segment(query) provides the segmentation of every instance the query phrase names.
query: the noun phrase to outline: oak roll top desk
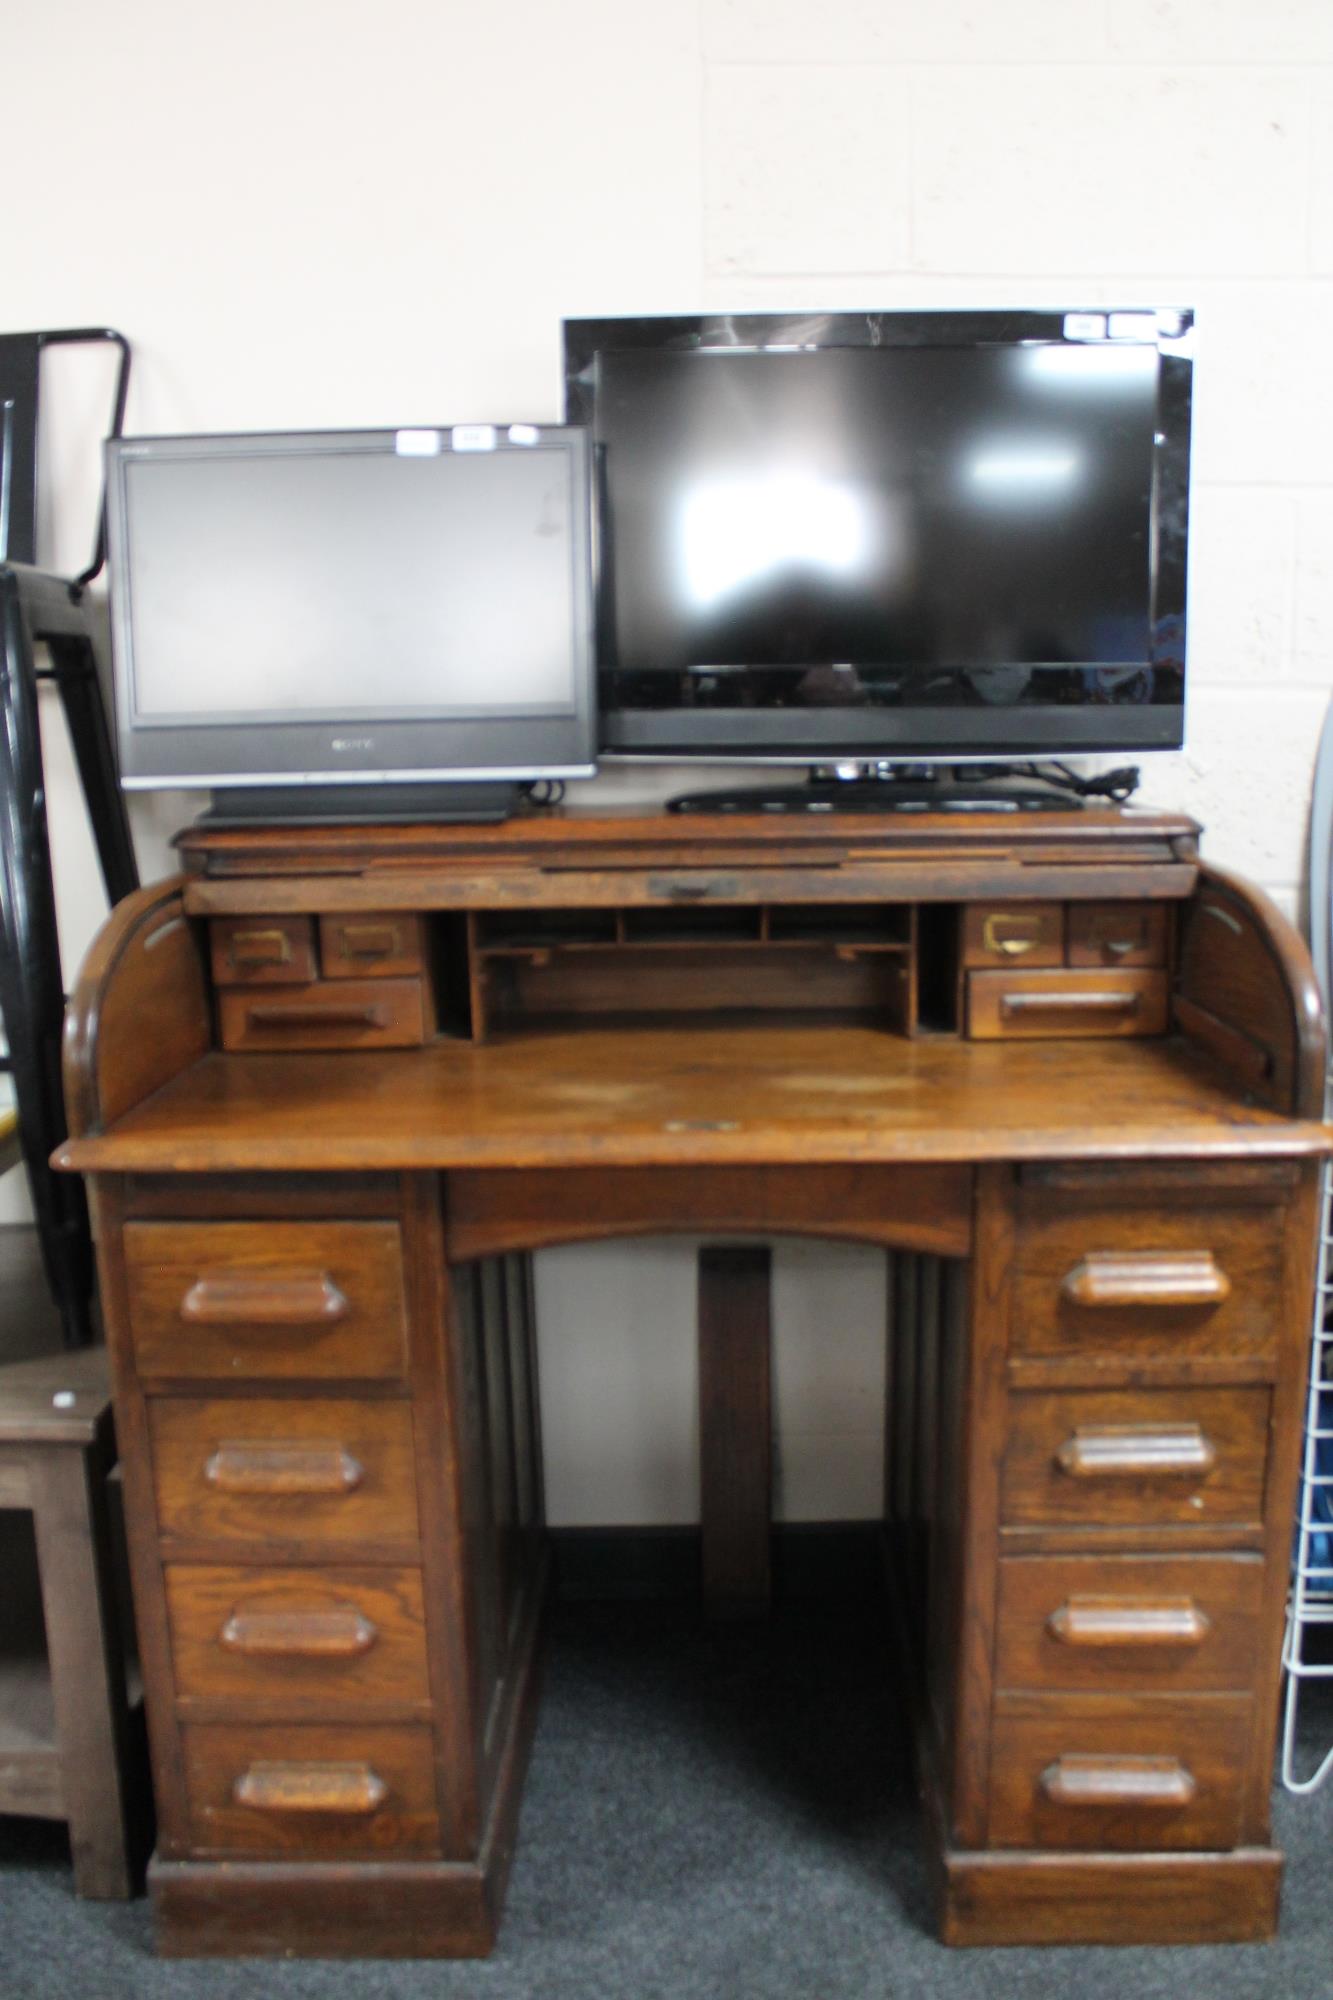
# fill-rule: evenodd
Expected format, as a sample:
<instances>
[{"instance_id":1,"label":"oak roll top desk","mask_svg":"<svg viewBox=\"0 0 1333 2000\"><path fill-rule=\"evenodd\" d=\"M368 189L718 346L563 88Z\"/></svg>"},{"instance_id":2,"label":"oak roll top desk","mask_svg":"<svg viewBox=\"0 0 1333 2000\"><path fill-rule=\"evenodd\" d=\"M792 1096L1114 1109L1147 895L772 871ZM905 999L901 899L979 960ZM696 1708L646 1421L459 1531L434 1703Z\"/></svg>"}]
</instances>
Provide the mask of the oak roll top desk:
<instances>
[{"instance_id":1,"label":"oak roll top desk","mask_svg":"<svg viewBox=\"0 0 1333 2000\"><path fill-rule=\"evenodd\" d=\"M910 1644L920 1773L943 1938L956 1943L1243 1940L1272 1932L1282 1863L1270 1840L1269 1793L1314 1270L1325 1060L1318 991L1300 938L1259 894L1199 862L1194 823L1165 813L1092 809L1070 813L764 818L551 812L491 827L193 830L180 838L186 873L123 902L91 949L67 1023L68 1166L91 1176L159 1815L151 1888L167 1953L481 1954L494 1942L533 1720L545 1550L530 1254L542 1246L619 1234L796 1232L881 1245L891 1254L885 1553ZM705 1503L705 1536L764 1502L757 1417L710 1412L703 1442L748 1491Z\"/></svg>"}]
</instances>

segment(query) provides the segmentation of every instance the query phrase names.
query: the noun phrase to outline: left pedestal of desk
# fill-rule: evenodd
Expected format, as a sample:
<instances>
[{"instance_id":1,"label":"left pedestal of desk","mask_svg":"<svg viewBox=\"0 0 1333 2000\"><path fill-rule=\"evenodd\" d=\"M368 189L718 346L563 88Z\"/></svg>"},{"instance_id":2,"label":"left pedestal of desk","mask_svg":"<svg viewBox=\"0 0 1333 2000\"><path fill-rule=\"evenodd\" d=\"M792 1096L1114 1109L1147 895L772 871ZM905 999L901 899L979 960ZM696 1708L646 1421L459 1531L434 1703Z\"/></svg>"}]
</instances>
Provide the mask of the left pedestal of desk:
<instances>
[{"instance_id":1,"label":"left pedestal of desk","mask_svg":"<svg viewBox=\"0 0 1333 2000\"><path fill-rule=\"evenodd\" d=\"M543 1562L528 1270L518 1257L447 1271L438 1177L406 1176L103 1177L96 1188L103 1292L111 1335L159 1820L159 1844L149 1875L164 1954L482 1955L494 1944L534 1712Z\"/></svg>"}]
</instances>

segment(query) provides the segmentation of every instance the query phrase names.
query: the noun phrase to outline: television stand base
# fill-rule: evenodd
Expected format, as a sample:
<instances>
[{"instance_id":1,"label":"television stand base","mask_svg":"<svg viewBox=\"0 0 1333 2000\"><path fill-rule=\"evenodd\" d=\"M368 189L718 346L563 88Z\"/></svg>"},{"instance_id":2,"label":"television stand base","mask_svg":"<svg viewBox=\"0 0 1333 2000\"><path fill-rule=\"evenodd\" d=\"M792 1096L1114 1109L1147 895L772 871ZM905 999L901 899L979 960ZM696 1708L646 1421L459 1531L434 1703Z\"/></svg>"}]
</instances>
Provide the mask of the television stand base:
<instances>
[{"instance_id":1,"label":"television stand base","mask_svg":"<svg viewBox=\"0 0 1333 2000\"><path fill-rule=\"evenodd\" d=\"M969 780L955 777L942 780L923 779L811 780L802 785L719 788L677 795L666 806L671 812L737 814L932 813L1023 812L1048 810L1075 811L1085 802L1077 793L1035 778Z\"/></svg>"},{"instance_id":2,"label":"television stand base","mask_svg":"<svg viewBox=\"0 0 1333 2000\"><path fill-rule=\"evenodd\" d=\"M212 804L199 823L209 827L251 827L259 824L314 825L371 822L379 824L497 822L510 818L518 801L518 787L513 783L494 781L430 783L308 784L229 788L211 793Z\"/></svg>"}]
</instances>

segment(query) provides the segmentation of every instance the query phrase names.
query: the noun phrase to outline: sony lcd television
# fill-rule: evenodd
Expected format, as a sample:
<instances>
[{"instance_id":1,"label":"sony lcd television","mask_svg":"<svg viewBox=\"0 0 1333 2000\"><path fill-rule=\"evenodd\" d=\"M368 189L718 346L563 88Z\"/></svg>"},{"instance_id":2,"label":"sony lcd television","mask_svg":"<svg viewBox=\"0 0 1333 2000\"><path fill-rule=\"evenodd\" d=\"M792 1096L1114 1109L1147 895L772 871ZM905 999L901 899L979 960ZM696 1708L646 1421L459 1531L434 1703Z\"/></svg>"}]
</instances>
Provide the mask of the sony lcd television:
<instances>
[{"instance_id":1,"label":"sony lcd television","mask_svg":"<svg viewBox=\"0 0 1333 2000\"><path fill-rule=\"evenodd\" d=\"M121 439L109 445L108 514L113 641L122 778L128 787L208 786L220 807L314 816L483 816L504 810L516 782L592 774L595 742L587 437L579 428L477 425L380 431Z\"/></svg>"},{"instance_id":2,"label":"sony lcd television","mask_svg":"<svg viewBox=\"0 0 1333 2000\"><path fill-rule=\"evenodd\" d=\"M592 431L598 534L597 631L602 744L612 754L798 762L1018 757L1176 747L1182 742L1193 315L1183 309L1072 312L729 315L565 322L566 417Z\"/></svg>"}]
</instances>

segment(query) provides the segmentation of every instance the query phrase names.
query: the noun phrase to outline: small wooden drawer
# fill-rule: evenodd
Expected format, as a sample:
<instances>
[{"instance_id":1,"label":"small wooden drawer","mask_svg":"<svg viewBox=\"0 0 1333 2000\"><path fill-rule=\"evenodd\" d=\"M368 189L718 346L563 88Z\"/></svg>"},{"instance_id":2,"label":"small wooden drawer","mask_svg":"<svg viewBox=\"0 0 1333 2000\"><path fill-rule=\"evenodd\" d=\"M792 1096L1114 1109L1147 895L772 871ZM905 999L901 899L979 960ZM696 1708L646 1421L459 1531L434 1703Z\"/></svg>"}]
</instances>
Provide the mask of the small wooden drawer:
<instances>
[{"instance_id":1,"label":"small wooden drawer","mask_svg":"<svg viewBox=\"0 0 1333 2000\"><path fill-rule=\"evenodd\" d=\"M257 1542L277 1553L277 1545L391 1543L396 1551L415 1554L418 1529L410 1404L393 1401L154 1398L148 1406L159 1523L164 1536L224 1542Z\"/></svg>"},{"instance_id":2,"label":"small wooden drawer","mask_svg":"<svg viewBox=\"0 0 1333 2000\"><path fill-rule=\"evenodd\" d=\"M1243 1691L1249 1686L1257 1660L1263 1565L1257 1555L1219 1554L1190 1557L1127 1556L1011 1557L1001 1561L996 1660L996 1684L1006 1689Z\"/></svg>"},{"instance_id":3,"label":"small wooden drawer","mask_svg":"<svg viewBox=\"0 0 1333 2000\"><path fill-rule=\"evenodd\" d=\"M1162 903L1107 902L1070 904L1067 914L1067 960L1074 967L1161 967L1167 963L1167 910Z\"/></svg>"},{"instance_id":4,"label":"small wooden drawer","mask_svg":"<svg viewBox=\"0 0 1333 2000\"><path fill-rule=\"evenodd\" d=\"M165 1576L176 1690L182 1701L234 1702L288 1711L294 1719L356 1705L361 1711L384 1705L429 1705L422 1580L417 1568L263 1568L168 1565Z\"/></svg>"},{"instance_id":5,"label":"small wooden drawer","mask_svg":"<svg viewBox=\"0 0 1333 2000\"><path fill-rule=\"evenodd\" d=\"M217 986L282 984L299 986L317 978L314 918L295 915L264 916L260 917L215 918L209 923L212 978Z\"/></svg>"},{"instance_id":6,"label":"small wooden drawer","mask_svg":"<svg viewBox=\"0 0 1333 2000\"><path fill-rule=\"evenodd\" d=\"M404 1380L406 1372L406 1327L400 1231L394 1222L266 1222L225 1223L132 1222L124 1230L130 1324L138 1371L144 1378L237 1380L259 1378Z\"/></svg>"},{"instance_id":7,"label":"small wooden drawer","mask_svg":"<svg viewBox=\"0 0 1333 2000\"><path fill-rule=\"evenodd\" d=\"M1013 905L967 905L963 911L962 960L964 967L1055 967L1064 962L1064 906L1058 903L1022 903Z\"/></svg>"},{"instance_id":8,"label":"small wooden drawer","mask_svg":"<svg viewBox=\"0 0 1333 2000\"><path fill-rule=\"evenodd\" d=\"M1160 1035L1166 1031L1168 1012L1168 984L1165 972L1149 970L1081 970L1061 968L1047 971L972 971L967 978L968 1034L976 1039L1053 1038Z\"/></svg>"},{"instance_id":9,"label":"small wooden drawer","mask_svg":"<svg viewBox=\"0 0 1333 2000\"><path fill-rule=\"evenodd\" d=\"M410 975L424 971L423 925L420 918L405 914L357 914L349 915L324 915L319 918L320 962L326 979L359 979Z\"/></svg>"},{"instance_id":10,"label":"small wooden drawer","mask_svg":"<svg viewBox=\"0 0 1333 2000\"><path fill-rule=\"evenodd\" d=\"M1280 1324L1283 1251L1281 1210L1259 1205L1194 1209L1177 1205L1093 1209L1050 1203L1029 1205L1018 1232L1012 1348L1017 1353L1070 1357L1096 1353L1145 1358L1214 1356L1275 1358Z\"/></svg>"},{"instance_id":11,"label":"small wooden drawer","mask_svg":"<svg viewBox=\"0 0 1333 2000\"><path fill-rule=\"evenodd\" d=\"M1146 1697L1126 1695L1002 1696L997 1700L992 1737L989 1836L993 1847L1105 1850L1228 1849L1239 1841L1250 1714L1250 1698L1212 1695Z\"/></svg>"},{"instance_id":12,"label":"small wooden drawer","mask_svg":"<svg viewBox=\"0 0 1333 2000\"><path fill-rule=\"evenodd\" d=\"M259 988L233 986L218 994L220 1037L224 1050L249 1052L302 1049L389 1048L421 1045L433 1031L433 1017L425 981L421 978L334 980L289 988L281 995Z\"/></svg>"},{"instance_id":13,"label":"small wooden drawer","mask_svg":"<svg viewBox=\"0 0 1333 2000\"><path fill-rule=\"evenodd\" d=\"M1010 1399L1009 1430L1002 1470L1002 1520L1007 1525L1258 1524L1263 1514L1270 1397L1267 1387L1015 1393Z\"/></svg>"},{"instance_id":14,"label":"small wooden drawer","mask_svg":"<svg viewBox=\"0 0 1333 2000\"><path fill-rule=\"evenodd\" d=\"M386 1858L437 1853L440 1845L432 1730L425 1726L186 1724L181 1736L195 1853Z\"/></svg>"}]
</instances>

